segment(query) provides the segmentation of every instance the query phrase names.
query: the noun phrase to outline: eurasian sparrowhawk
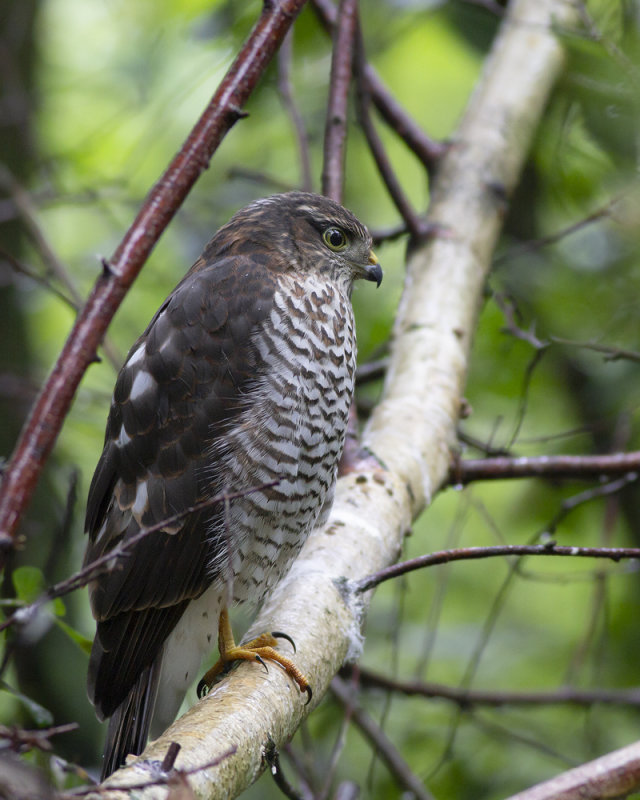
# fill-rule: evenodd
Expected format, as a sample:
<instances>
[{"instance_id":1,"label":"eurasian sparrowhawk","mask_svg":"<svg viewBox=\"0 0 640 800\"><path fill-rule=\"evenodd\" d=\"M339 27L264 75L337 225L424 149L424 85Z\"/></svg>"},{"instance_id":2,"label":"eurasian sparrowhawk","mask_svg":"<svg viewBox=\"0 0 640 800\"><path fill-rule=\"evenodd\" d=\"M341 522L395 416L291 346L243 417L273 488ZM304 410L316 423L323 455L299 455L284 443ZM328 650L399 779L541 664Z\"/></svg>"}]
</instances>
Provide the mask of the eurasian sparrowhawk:
<instances>
[{"instance_id":1,"label":"eurasian sparrowhawk","mask_svg":"<svg viewBox=\"0 0 640 800\"><path fill-rule=\"evenodd\" d=\"M97 628L89 666L89 694L100 718L110 717L103 772L107 776L131 753L142 752L149 732L160 733L173 719L219 627L222 661L262 656L281 662L303 690L307 681L290 661L271 649L277 643L269 635L241 649L232 642L226 608L232 601L258 603L289 567L313 527L322 523L330 510L353 390L356 346L350 295L355 278L381 282L382 274L365 227L350 212L329 199L309 193L293 192L258 200L239 212L209 241L202 255L164 302L130 352L116 382L103 448L90 488L85 526L90 537L85 564L140 536L89 588ZM225 493L233 498L179 517L197 503Z\"/></svg>"}]
</instances>

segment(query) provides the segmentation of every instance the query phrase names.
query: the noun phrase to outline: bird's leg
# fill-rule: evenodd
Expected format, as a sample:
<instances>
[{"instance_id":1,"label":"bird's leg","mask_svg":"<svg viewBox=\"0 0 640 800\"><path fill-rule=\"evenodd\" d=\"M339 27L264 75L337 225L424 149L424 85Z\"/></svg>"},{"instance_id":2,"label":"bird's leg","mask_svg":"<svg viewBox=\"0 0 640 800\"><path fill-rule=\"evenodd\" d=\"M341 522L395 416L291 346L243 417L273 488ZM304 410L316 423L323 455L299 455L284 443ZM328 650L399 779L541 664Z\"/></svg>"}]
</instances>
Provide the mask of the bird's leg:
<instances>
[{"instance_id":1,"label":"bird's leg","mask_svg":"<svg viewBox=\"0 0 640 800\"><path fill-rule=\"evenodd\" d=\"M308 696L307 704L311 700L312 691L306 678L293 661L275 650L279 637L288 640L295 647L292 639L286 634L279 632L266 632L246 643L241 645L236 645L231 627L227 607L220 612L218 631L218 645L220 658L205 674L199 683L197 689L198 698L204 696L214 683L216 677L227 670L232 662L239 660L258 661L266 668L266 660L277 662L297 684L302 692L306 692Z\"/></svg>"}]
</instances>

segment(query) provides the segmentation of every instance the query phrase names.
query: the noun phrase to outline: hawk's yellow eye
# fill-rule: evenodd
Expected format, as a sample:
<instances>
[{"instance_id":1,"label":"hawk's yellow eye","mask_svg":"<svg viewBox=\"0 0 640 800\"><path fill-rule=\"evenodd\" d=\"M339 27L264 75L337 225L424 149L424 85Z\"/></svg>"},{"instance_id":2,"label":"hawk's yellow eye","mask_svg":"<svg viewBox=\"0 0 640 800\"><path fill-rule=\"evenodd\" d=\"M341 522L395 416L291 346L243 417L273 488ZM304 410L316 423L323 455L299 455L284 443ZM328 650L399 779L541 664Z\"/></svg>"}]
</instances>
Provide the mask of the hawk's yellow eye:
<instances>
[{"instance_id":1,"label":"hawk's yellow eye","mask_svg":"<svg viewBox=\"0 0 640 800\"><path fill-rule=\"evenodd\" d=\"M331 250L338 251L343 250L347 245L347 237L341 229L334 227L329 227L323 233L323 239L325 243Z\"/></svg>"}]
</instances>

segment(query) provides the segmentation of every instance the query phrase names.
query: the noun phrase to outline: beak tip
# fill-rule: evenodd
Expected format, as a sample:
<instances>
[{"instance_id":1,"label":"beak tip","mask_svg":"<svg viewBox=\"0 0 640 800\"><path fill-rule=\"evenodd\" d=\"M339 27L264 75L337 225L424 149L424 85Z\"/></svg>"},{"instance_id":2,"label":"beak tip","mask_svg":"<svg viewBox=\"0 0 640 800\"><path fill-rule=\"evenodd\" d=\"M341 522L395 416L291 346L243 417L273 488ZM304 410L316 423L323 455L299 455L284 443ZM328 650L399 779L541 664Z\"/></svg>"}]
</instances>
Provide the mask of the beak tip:
<instances>
[{"instance_id":1,"label":"beak tip","mask_svg":"<svg viewBox=\"0 0 640 800\"><path fill-rule=\"evenodd\" d=\"M380 287L383 277L383 273L379 263L369 265L367 273L367 278L369 281L376 282L377 287Z\"/></svg>"}]
</instances>

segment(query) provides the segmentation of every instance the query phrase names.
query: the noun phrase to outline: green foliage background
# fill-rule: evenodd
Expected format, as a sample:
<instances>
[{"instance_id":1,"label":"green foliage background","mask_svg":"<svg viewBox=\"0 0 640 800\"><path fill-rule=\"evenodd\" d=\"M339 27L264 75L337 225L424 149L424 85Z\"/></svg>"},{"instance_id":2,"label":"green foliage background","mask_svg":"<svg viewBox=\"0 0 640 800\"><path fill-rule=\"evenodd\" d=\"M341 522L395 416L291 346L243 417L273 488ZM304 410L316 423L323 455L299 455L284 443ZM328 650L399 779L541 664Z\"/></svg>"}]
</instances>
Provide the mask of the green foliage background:
<instances>
[{"instance_id":1,"label":"green foliage background","mask_svg":"<svg viewBox=\"0 0 640 800\"><path fill-rule=\"evenodd\" d=\"M460 424L465 435L520 455L601 452L640 448L638 363L553 339L639 350L637 184L638 10L635 2L603 2L589 6L598 36L566 31L569 62L540 128L521 186L512 202L480 320L467 392L472 414ZM141 202L205 105L259 12L259 3L159 0L43 0L34 4L32 148L24 188L31 194L35 219L83 298L100 271L99 256L110 256ZM563 686L624 688L638 686L638 577L636 564L543 558L535 561L459 563L412 574L378 589L367 624L363 666L385 674L497 691L551 689ZM501 798L637 738L638 710L603 706L459 708L445 702L365 692L359 698L437 798ZM299 184L299 169L291 123L282 109L273 66L248 105L250 117L233 128L117 314L108 336L121 358L211 235L235 210L258 196ZM498 19L474 4L363 0L361 13L368 56L395 95L432 136L451 137L477 78ZM588 487L585 483L530 481L481 484L443 491L415 526L404 553L407 557L446 547L530 542L549 531L562 545L639 545L638 490L633 482L616 495L586 502L550 528L563 502ZM3 589L23 600L79 567L84 546L82 527L86 492L100 448L115 371L106 358L87 373L23 528L28 541L13 565L17 577ZM94 631L84 591L48 608L20 636L0 694L0 720L26 727L77 720L81 730L55 740L59 755L93 769L98 763L102 736L85 694L86 650L82 639ZM26 355L5 374L3 399L24 415L28 398L12 391L10 377L41 385L68 334L75 313L57 297L25 276L9 275L19 326L0 319L1 336L8 353L19 346ZM314 175L318 187L330 58L329 43L309 8L294 27L294 92L310 134ZM355 297L361 361L378 353L389 337L403 282L405 241L379 247L386 278L379 292L357 291ZM375 230L399 221L355 123L348 142L345 203ZM360 783L364 797L399 797L398 785L352 725L336 776ZM344 711L328 697L293 743L321 785ZM379 127L390 157L408 196L419 210L428 204L427 174L391 131ZM505 330L504 304L514 303L519 326L549 343L529 376L535 349ZM604 207L602 217L544 247L522 245L575 224ZM17 257L40 274L45 273L41 250L26 236ZM266 775L248 796L279 796ZM23 164L6 162L12 173L24 176ZM368 402L378 396L378 385L362 392ZM76 500L66 509L77 476Z\"/></svg>"}]
</instances>

